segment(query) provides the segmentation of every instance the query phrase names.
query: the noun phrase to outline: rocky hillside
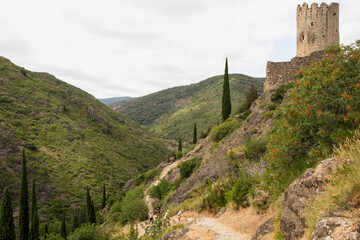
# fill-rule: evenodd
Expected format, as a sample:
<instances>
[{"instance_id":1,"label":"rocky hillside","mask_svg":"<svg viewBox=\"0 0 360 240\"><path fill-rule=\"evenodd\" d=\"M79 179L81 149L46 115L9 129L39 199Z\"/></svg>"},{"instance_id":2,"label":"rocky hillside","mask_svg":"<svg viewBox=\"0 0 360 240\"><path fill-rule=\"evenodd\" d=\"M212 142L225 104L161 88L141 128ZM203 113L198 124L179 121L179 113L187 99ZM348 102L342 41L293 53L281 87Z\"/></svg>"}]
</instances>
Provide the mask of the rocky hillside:
<instances>
[{"instance_id":1,"label":"rocky hillside","mask_svg":"<svg viewBox=\"0 0 360 240\"><path fill-rule=\"evenodd\" d=\"M126 180L159 164L164 158L168 151L160 141L154 138L138 124L107 107L87 93L60 80L49 74L33 72L24 69L13 64L8 60L1 57L0 62L0 195L5 186L9 186L15 196L19 191L19 185L21 148L25 150L27 156L30 182L34 178L39 184L38 194L42 213L50 215L59 211L60 207L78 203L83 201L85 187L89 185L96 206L100 204L101 187L105 182L110 196L119 190Z\"/></svg>"},{"instance_id":2,"label":"rocky hillside","mask_svg":"<svg viewBox=\"0 0 360 240\"><path fill-rule=\"evenodd\" d=\"M221 113L221 103L223 75L210 78L195 84L167 89L162 91L128 101L111 105L115 110L120 112L137 122L148 127L151 132L157 136L172 139L177 139L180 135L187 141L192 140L192 135L194 122L197 122L197 128L199 133L206 130L210 127L216 126L221 120L220 111ZM263 89L264 78L254 78L240 74L230 74L230 79L232 108L234 113L238 105L245 100L245 96L253 82L260 93Z\"/></svg>"}]
</instances>

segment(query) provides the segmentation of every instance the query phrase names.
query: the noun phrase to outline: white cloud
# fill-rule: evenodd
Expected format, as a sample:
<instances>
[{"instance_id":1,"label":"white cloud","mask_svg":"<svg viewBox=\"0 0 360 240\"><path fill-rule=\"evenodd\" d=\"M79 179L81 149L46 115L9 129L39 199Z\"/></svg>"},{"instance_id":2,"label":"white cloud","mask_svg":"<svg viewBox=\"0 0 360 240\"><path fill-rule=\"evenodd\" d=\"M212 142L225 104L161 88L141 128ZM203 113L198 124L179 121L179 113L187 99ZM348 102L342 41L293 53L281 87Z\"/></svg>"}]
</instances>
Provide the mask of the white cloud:
<instances>
[{"instance_id":1,"label":"white cloud","mask_svg":"<svg viewBox=\"0 0 360 240\"><path fill-rule=\"evenodd\" d=\"M18 64L35 71L46 71L69 83L81 88L99 98L117 96L139 96L170 87L193 83L215 75L223 74L225 57L229 57L230 73L238 72L253 76L265 76L265 68L267 60L285 61L295 56L296 12L298 1L292 0L277 0L273 1L257 0L137 0L127 1L107 0L103 1L87 0L52 0L14 0L4 2L0 11L0 54ZM340 33L342 42L349 43L359 38L360 27L360 2L356 0L340 0Z\"/></svg>"}]
</instances>

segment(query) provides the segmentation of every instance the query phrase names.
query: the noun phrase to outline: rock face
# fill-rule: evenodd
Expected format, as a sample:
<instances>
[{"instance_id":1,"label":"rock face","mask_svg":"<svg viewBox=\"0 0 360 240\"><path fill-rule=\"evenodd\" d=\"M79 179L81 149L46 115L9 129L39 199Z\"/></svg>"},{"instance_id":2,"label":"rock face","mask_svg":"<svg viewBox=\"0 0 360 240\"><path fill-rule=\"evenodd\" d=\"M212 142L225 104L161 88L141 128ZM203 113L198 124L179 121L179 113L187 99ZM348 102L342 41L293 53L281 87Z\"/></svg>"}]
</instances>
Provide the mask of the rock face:
<instances>
[{"instance_id":1,"label":"rock face","mask_svg":"<svg viewBox=\"0 0 360 240\"><path fill-rule=\"evenodd\" d=\"M325 217L320 219L316 225L315 229L312 235L312 240L324 240L322 239L331 240L335 240L339 239L346 240L357 240L360 236L356 228L356 223L354 220L344 217Z\"/></svg>"},{"instance_id":2,"label":"rock face","mask_svg":"<svg viewBox=\"0 0 360 240\"><path fill-rule=\"evenodd\" d=\"M260 240L264 239L265 236L271 233L273 233L274 229L274 218L271 218L263 224L257 229L255 235L250 239L253 240Z\"/></svg>"},{"instance_id":3,"label":"rock face","mask_svg":"<svg viewBox=\"0 0 360 240\"><path fill-rule=\"evenodd\" d=\"M322 161L315 169L308 169L301 177L301 178L292 183L285 192L284 209L280 221L280 227L285 239L290 240L299 239L303 236L306 225L304 215L304 208L309 204L314 197L324 190L324 185L328 183L334 172L338 169L342 162L338 159L334 158L330 158Z\"/></svg>"}]
</instances>

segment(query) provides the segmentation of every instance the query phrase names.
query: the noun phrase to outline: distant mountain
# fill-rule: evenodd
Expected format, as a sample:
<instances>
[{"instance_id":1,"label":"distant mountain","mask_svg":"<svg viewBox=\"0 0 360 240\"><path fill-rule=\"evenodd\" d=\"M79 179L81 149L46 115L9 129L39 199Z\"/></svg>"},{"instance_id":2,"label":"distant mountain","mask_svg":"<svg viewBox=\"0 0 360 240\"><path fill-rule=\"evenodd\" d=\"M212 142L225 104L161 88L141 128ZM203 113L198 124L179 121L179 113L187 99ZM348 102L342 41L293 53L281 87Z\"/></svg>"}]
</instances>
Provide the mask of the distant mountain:
<instances>
[{"instance_id":1,"label":"distant mountain","mask_svg":"<svg viewBox=\"0 0 360 240\"><path fill-rule=\"evenodd\" d=\"M47 215L60 214L61 209L77 203L82 203L85 195L85 188L89 186L96 206L99 206L101 199L101 188L104 182L110 196L115 196L125 181L134 176L158 165L164 158L168 151L160 141L141 128L139 124L118 113L107 107L89 94L56 78L50 74L31 72L12 64L9 60L0 57L0 196L5 186L9 186L15 195L19 193L19 181L21 169L21 149L25 149L28 162L29 183L33 178L37 181L39 201L40 201L41 216Z\"/></svg>"},{"instance_id":2,"label":"distant mountain","mask_svg":"<svg viewBox=\"0 0 360 240\"><path fill-rule=\"evenodd\" d=\"M110 105L117 102L128 101L133 98L129 97L113 97L111 98L97 99L101 102L107 105Z\"/></svg>"},{"instance_id":3,"label":"distant mountain","mask_svg":"<svg viewBox=\"0 0 360 240\"><path fill-rule=\"evenodd\" d=\"M223 75L219 75L205 80L195 84L167 89L142 97L133 99L127 102L113 103L111 107L127 116L140 124L145 125L157 136L172 139L176 139L181 135L185 140L190 141L192 137L194 121L197 123L198 135L201 131L205 131L208 127L212 127L221 122L221 101L222 93ZM233 112L234 112L238 104L245 100L246 94L252 83L254 83L260 93L263 91L263 84L266 78L255 78L240 74L230 74L231 97Z\"/></svg>"}]
</instances>

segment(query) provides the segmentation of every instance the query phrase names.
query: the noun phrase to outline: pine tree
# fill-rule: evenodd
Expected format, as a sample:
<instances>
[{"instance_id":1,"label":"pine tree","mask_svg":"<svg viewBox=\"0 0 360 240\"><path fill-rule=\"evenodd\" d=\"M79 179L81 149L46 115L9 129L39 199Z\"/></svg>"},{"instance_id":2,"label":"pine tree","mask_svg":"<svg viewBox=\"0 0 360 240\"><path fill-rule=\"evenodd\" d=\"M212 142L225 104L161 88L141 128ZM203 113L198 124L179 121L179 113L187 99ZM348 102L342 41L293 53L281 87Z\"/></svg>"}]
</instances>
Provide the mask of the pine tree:
<instances>
[{"instance_id":1,"label":"pine tree","mask_svg":"<svg viewBox=\"0 0 360 240\"><path fill-rule=\"evenodd\" d=\"M222 120L224 123L226 119L229 118L229 117L231 113L231 108L230 89L228 72L228 61L226 57L225 69L223 86L222 105Z\"/></svg>"},{"instance_id":2,"label":"pine tree","mask_svg":"<svg viewBox=\"0 0 360 240\"><path fill-rule=\"evenodd\" d=\"M12 202L11 196L10 192L6 186L3 193L3 197L1 205L0 214L0 240L15 240L15 231L13 215Z\"/></svg>"},{"instance_id":3,"label":"pine tree","mask_svg":"<svg viewBox=\"0 0 360 240\"><path fill-rule=\"evenodd\" d=\"M102 209L104 209L106 205L106 191L105 182L103 185L103 190L102 205Z\"/></svg>"},{"instance_id":4,"label":"pine tree","mask_svg":"<svg viewBox=\"0 0 360 240\"><path fill-rule=\"evenodd\" d=\"M29 230L29 214L28 193L28 189L27 176L26 163L25 152L23 149L22 156L22 163L21 182L20 186L19 207L19 240L28 240Z\"/></svg>"},{"instance_id":5,"label":"pine tree","mask_svg":"<svg viewBox=\"0 0 360 240\"><path fill-rule=\"evenodd\" d=\"M258 93L256 88L254 84L252 83L250 88L247 94L246 99L247 109L249 109L254 101L258 98Z\"/></svg>"},{"instance_id":6,"label":"pine tree","mask_svg":"<svg viewBox=\"0 0 360 240\"><path fill-rule=\"evenodd\" d=\"M194 123L194 127L193 138L193 144L196 144L197 142L197 130L196 123Z\"/></svg>"},{"instance_id":7,"label":"pine tree","mask_svg":"<svg viewBox=\"0 0 360 240\"><path fill-rule=\"evenodd\" d=\"M36 198L36 193L35 180L33 180L32 187L32 204L31 215L30 234L30 240L38 240L39 238L39 223Z\"/></svg>"},{"instance_id":8,"label":"pine tree","mask_svg":"<svg viewBox=\"0 0 360 240\"><path fill-rule=\"evenodd\" d=\"M86 220L89 224L91 221L91 209L92 207L91 202L91 198L88 186L86 189L86 214L87 212L86 216Z\"/></svg>"},{"instance_id":9,"label":"pine tree","mask_svg":"<svg viewBox=\"0 0 360 240\"><path fill-rule=\"evenodd\" d=\"M66 224L65 219L65 214L64 211L62 216L61 231L61 236L66 240L67 240Z\"/></svg>"},{"instance_id":10,"label":"pine tree","mask_svg":"<svg viewBox=\"0 0 360 240\"><path fill-rule=\"evenodd\" d=\"M179 137L178 146L178 152L182 152L182 141L181 137Z\"/></svg>"},{"instance_id":11,"label":"pine tree","mask_svg":"<svg viewBox=\"0 0 360 240\"><path fill-rule=\"evenodd\" d=\"M95 223L96 225L96 220L95 209L93 201L91 201L91 205L90 218L90 223Z\"/></svg>"}]
</instances>

